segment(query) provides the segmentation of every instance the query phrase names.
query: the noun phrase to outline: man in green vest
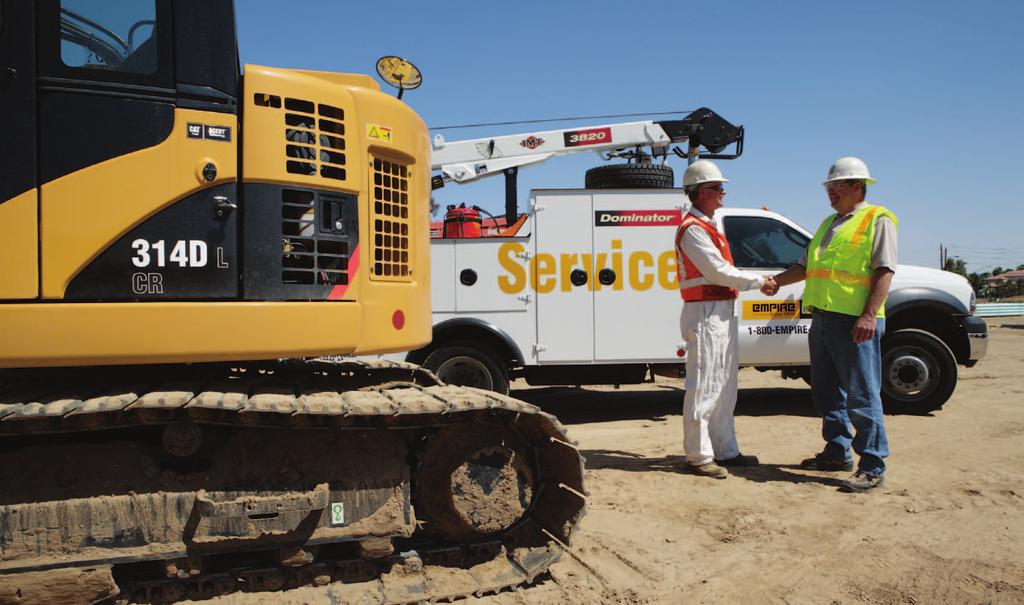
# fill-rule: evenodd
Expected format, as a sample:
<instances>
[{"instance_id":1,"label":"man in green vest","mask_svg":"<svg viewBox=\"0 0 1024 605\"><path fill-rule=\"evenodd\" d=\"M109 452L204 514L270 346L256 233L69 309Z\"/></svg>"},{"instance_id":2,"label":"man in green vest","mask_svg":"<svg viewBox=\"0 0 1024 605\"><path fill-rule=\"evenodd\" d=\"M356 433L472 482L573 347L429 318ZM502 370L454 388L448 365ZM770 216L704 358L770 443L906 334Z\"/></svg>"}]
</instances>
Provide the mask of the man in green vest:
<instances>
[{"instance_id":1,"label":"man in green vest","mask_svg":"<svg viewBox=\"0 0 1024 605\"><path fill-rule=\"evenodd\" d=\"M835 213L822 222L801 261L775 277L776 285L767 284L761 291L767 295L774 295L780 286L804 280L803 307L812 309L813 317L809 335L812 395L816 409L823 419L822 436L826 443L823 451L800 463L803 468L822 471L846 471L854 469L850 448L860 455L857 472L842 483L842 490L852 492L867 492L883 485L888 449L881 398L881 365L880 342L885 326L884 304L896 266L896 235L898 222L894 214L884 207L868 204L865 200L867 185L874 183L864 162L858 158L844 157L831 166L824 185Z\"/></svg>"}]
</instances>

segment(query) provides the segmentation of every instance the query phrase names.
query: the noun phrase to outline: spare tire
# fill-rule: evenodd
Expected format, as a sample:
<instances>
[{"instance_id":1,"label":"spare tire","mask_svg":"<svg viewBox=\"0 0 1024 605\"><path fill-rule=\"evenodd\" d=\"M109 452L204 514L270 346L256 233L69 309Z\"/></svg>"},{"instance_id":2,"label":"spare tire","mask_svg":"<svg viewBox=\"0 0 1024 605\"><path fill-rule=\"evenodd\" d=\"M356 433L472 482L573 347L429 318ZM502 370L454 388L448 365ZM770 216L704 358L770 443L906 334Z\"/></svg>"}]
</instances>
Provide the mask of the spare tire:
<instances>
[{"instance_id":1,"label":"spare tire","mask_svg":"<svg viewBox=\"0 0 1024 605\"><path fill-rule=\"evenodd\" d=\"M596 167L587 171L585 175L585 188L590 189L665 189L673 187L674 175L673 169L668 165L642 164L618 164Z\"/></svg>"}]
</instances>

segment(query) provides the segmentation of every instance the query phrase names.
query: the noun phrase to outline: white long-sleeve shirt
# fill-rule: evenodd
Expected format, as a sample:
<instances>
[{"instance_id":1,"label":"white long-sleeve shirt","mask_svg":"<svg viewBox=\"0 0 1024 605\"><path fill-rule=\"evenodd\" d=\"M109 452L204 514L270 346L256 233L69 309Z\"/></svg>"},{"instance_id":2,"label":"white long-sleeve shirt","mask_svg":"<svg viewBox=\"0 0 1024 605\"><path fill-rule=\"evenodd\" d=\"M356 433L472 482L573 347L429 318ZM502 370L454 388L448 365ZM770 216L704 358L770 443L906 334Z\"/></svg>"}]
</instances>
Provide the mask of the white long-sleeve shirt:
<instances>
[{"instance_id":1,"label":"white long-sleeve shirt","mask_svg":"<svg viewBox=\"0 0 1024 605\"><path fill-rule=\"evenodd\" d=\"M762 286L764 282L763 277L754 273L738 269L724 258L706 231L696 226L691 226L685 231L680 239L680 251L695 265L705 279L715 285L733 288L740 290L748 290ZM714 223L705 215L693 207L689 212L699 219L709 224L714 229L718 230Z\"/></svg>"}]
</instances>

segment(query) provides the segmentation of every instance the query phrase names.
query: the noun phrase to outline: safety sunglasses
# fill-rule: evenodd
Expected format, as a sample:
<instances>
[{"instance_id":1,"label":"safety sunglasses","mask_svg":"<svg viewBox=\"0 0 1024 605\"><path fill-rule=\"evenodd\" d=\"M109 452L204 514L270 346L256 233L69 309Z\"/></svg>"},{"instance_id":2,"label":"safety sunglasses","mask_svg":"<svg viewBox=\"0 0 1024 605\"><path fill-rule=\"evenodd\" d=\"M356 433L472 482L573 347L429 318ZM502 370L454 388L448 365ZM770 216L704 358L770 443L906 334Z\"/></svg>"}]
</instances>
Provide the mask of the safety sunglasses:
<instances>
[{"instance_id":1,"label":"safety sunglasses","mask_svg":"<svg viewBox=\"0 0 1024 605\"><path fill-rule=\"evenodd\" d=\"M707 190L712 190L718 192L722 192L725 190L723 184L719 183L714 185L703 187L700 189Z\"/></svg>"},{"instance_id":2,"label":"safety sunglasses","mask_svg":"<svg viewBox=\"0 0 1024 605\"><path fill-rule=\"evenodd\" d=\"M857 180L839 180L837 181L833 181L826 184L826 189L837 189L843 187L852 187L856 183L861 182Z\"/></svg>"}]
</instances>

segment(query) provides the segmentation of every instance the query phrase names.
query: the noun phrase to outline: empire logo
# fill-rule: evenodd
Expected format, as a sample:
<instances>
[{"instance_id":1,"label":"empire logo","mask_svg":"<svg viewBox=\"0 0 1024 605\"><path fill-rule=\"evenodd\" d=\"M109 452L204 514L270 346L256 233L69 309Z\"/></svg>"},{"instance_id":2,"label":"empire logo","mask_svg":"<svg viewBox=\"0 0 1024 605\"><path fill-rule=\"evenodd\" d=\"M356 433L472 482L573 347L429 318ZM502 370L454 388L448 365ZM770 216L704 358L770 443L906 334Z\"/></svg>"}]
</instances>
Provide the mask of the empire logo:
<instances>
[{"instance_id":1,"label":"empire logo","mask_svg":"<svg viewBox=\"0 0 1024 605\"><path fill-rule=\"evenodd\" d=\"M520 145L528 149L533 150L543 145L546 141L542 138L536 137L531 135L527 138L521 141Z\"/></svg>"},{"instance_id":2,"label":"empire logo","mask_svg":"<svg viewBox=\"0 0 1024 605\"><path fill-rule=\"evenodd\" d=\"M682 222L681 210L636 210L632 211L616 210L605 210L603 211L595 211L595 226L600 227L647 226L678 226Z\"/></svg>"},{"instance_id":3,"label":"empire logo","mask_svg":"<svg viewBox=\"0 0 1024 605\"><path fill-rule=\"evenodd\" d=\"M795 320L803 317L801 300L785 300L781 301L759 300L745 300L742 307L742 319L747 320Z\"/></svg>"},{"instance_id":4,"label":"empire logo","mask_svg":"<svg viewBox=\"0 0 1024 605\"><path fill-rule=\"evenodd\" d=\"M791 301L785 301L783 302L770 302L766 303L762 302L753 302L750 309L755 313L786 313L791 314L795 312L798 308L796 303Z\"/></svg>"}]
</instances>

